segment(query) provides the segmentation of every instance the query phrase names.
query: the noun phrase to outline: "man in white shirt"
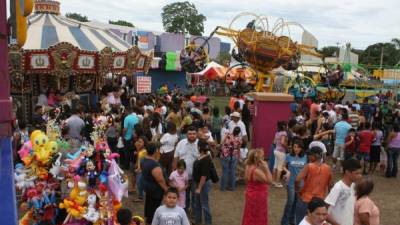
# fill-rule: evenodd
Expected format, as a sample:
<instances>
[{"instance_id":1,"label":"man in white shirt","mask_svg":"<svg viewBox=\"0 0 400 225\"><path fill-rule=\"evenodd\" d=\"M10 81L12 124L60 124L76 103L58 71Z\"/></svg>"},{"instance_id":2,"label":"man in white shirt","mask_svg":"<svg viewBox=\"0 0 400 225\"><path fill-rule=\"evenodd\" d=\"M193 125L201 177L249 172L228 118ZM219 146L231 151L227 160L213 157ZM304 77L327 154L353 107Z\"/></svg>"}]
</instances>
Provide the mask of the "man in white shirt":
<instances>
[{"instance_id":1,"label":"man in white shirt","mask_svg":"<svg viewBox=\"0 0 400 225\"><path fill-rule=\"evenodd\" d=\"M238 126L241 130L240 136L241 136L244 141L247 141L247 135L246 128L245 124L240 120L241 116L239 112L234 112L230 114L231 119L230 123L229 121L228 128L230 133L233 133L234 128Z\"/></svg>"},{"instance_id":2,"label":"man in white shirt","mask_svg":"<svg viewBox=\"0 0 400 225\"><path fill-rule=\"evenodd\" d=\"M193 165L195 161L199 156L198 146L197 131L195 127L192 126L188 128L187 134L187 138L181 140L177 145L175 150L174 157L173 169L175 170L177 167L177 162L181 159L185 161L186 165L186 171L188 174L189 182L189 186L186 190L186 206L187 210L191 205L193 211L195 209L194 205L195 201L195 188L196 188L192 179L193 169Z\"/></svg>"},{"instance_id":3,"label":"man in white shirt","mask_svg":"<svg viewBox=\"0 0 400 225\"><path fill-rule=\"evenodd\" d=\"M325 198L325 202L329 205L328 212L328 217L327 221L333 225L353 225L354 219L354 207L356 199L354 187L355 187L354 181L355 182L362 177L362 172L360 163L355 159L348 159L343 162L343 168L344 174L342 179L337 182L331 190L327 197Z\"/></svg>"}]
</instances>

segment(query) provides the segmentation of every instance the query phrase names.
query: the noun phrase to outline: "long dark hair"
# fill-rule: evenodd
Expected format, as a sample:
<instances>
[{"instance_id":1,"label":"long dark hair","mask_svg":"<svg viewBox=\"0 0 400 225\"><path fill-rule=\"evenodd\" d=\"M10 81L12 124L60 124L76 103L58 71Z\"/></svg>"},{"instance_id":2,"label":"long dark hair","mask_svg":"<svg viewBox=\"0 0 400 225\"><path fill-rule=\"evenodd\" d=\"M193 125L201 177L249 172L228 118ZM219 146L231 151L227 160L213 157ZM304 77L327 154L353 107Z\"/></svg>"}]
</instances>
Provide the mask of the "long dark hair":
<instances>
[{"instance_id":1,"label":"long dark hair","mask_svg":"<svg viewBox=\"0 0 400 225\"><path fill-rule=\"evenodd\" d=\"M302 149L300 153L299 152L299 157L303 157L304 155L304 148L303 141L299 139L295 139L293 142L291 150L290 155L294 157L295 156L296 156L295 152L294 151L294 145L297 145Z\"/></svg>"}]
</instances>

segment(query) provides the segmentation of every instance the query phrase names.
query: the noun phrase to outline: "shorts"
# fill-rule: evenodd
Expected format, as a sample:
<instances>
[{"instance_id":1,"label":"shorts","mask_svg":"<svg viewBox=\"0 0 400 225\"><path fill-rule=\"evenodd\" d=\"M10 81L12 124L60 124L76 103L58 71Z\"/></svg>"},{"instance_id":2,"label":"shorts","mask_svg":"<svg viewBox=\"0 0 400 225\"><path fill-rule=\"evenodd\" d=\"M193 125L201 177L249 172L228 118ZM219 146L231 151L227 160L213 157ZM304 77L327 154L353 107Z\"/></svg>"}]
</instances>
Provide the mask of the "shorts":
<instances>
[{"instance_id":1,"label":"shorts","mask_svg":"<svg viewBox=\"0 0 400 225\"><path fill-rule=\"evenodd\" d=\"M274 169L278 169L276 170L281 171L284 169L286 154L282 152L275 150L274 151L275 160L274 165Z\"/></svg>"},{"instance_id":2,"label":"shorts","mask_svg":"<svg viewBox=\"0 0 400 225\"><path fill-rule=\"evenodd\" d=\"M363 152L358 152L356 158L359 160L369 161L370 159L369 153Z\"/></svg>"},{"instance_id":3,"label":"shorts","mask_svg":"<svg viewBox=\"0 0 400 225\"><path fill-rule=\"evenodd\" d=\"M376 162L376 163L380 162L380 156L381 146L371 146L370 159L371 162Z\"/></svg>"},{"instance_id":4,"label":"shorts","mask_svg":"<svg viewBox=\"0 0 400 225\"><path fill-rule=\"evenodd\" d=\"M332 157L335 159L340 160L344 160L345 146L345 144L339 144L335 143L334 149Z\"/></svg>"}]
</instances>

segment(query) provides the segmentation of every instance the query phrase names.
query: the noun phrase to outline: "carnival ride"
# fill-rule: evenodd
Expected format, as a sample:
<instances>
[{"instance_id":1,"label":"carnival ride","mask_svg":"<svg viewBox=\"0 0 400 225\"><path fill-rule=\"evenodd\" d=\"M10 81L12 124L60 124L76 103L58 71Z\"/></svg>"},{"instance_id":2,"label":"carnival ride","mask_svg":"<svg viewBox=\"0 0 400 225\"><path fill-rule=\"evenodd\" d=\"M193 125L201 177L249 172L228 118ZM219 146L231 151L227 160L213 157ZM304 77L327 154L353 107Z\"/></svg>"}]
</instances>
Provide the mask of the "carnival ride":
<instances>
[{"instance_id":1,"label":"carnival ride","mask_svg":"<svg viewBox=\"0 0 400 225\"><path fill-rule=\"evenodd\" d=\"M313 85L308 79L302 82L303 78L299 76L295 79L291 79L287 82L282 83L280 88L275 82L275 75L270 72L274 69L281 67L287 70L297 70L301 54L305 54L320 57L320 54L313 50L313 46L299 44L291 39L290 35L291 31L291 27L298 27L305 30L300 24L293 22L286 22L281 18L276 21L272 27L267 16L262 16L252 13L241 13L234 18L228 27L218 26L211 34L208 39L215 34L228 37L235 43L236 49L232 49L232 56L237 62L228 69L224 79L230 80L230 72L235 68L242 68L238 71L251 70L252 76L245 79L243 76L236 76L235 87L231 88L237 92L246 92L251 90L262 91L287 91L287 84L293 85L297 88L301 88L305 85ZM203 68L207 64L208 58L207 52L205 47L207 44L207 38L202 45L198 46L192 43L187 46L182 52L184 59L182 66L188 72L197 72ZM245 17L251 17L250 21L244 29L236 28L238 22Z\"/></svg>"}]
</instances>

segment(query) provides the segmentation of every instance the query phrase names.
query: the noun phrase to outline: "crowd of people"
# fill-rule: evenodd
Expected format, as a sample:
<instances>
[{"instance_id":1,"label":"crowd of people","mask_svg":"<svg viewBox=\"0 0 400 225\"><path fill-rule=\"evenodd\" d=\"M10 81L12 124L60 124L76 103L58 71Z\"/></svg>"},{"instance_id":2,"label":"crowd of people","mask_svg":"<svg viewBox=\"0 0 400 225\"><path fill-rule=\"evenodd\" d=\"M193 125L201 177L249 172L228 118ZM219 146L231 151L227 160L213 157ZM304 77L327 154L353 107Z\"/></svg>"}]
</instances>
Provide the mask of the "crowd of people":
<instances>
[{"instance_id":1,"label":"crowd of people","mask_svg":"<svg viewBox=\"0 0 400 225\"><path fill-rule=\"evenodd\" d=\"M286 187L288 196L281 221L281 225L338 225L379 225L379 210L369 196L375 185L369 176L378 172L389 178L396 177L398 156L400 151L400 137L399 133L400 107L391 104L382 96L364 100L362 104L356 102L343 104L325 103L308 99L290 104L293 115L288 121L279 121L271 152L266 149L249 149L251 119L254 114L254 104L251 98L236 96L223 110L215 106L205 95L183 94L177 87L170 91L165 88L157 94L134 94L124 83L117 86L106 85L99 95L97 103L84 107L77 96L72 96L69 102L62 104L59 95L50 90L48 96L52 96L51 105L42 95L32 118L32 129L27 129L26 122L20 121L15 125L14 146L16 151L28 138L33 129L46 130L57 120L62 138L69 141L72 153L81 143L89 142L95 120L107 121L106 140L112 151L121 155L118 161L122 169L130 172L130 191L135 197L134 202L144 202L144 214L146 224L160 225L169 224L213 224L213 219L209 195L213 184L218 182L220 191L235 191L238 179L246 181L245 205L241 225L268 225L268 185L278 188ZM123 209L117 214L121 225L133 223L129 210ZM220 160L222 172L218 175L215 163ZM342 174L342 178L334 184L335 172ZM14 161L19 161L16 153Z\"/></svg>"}]
</instances>

